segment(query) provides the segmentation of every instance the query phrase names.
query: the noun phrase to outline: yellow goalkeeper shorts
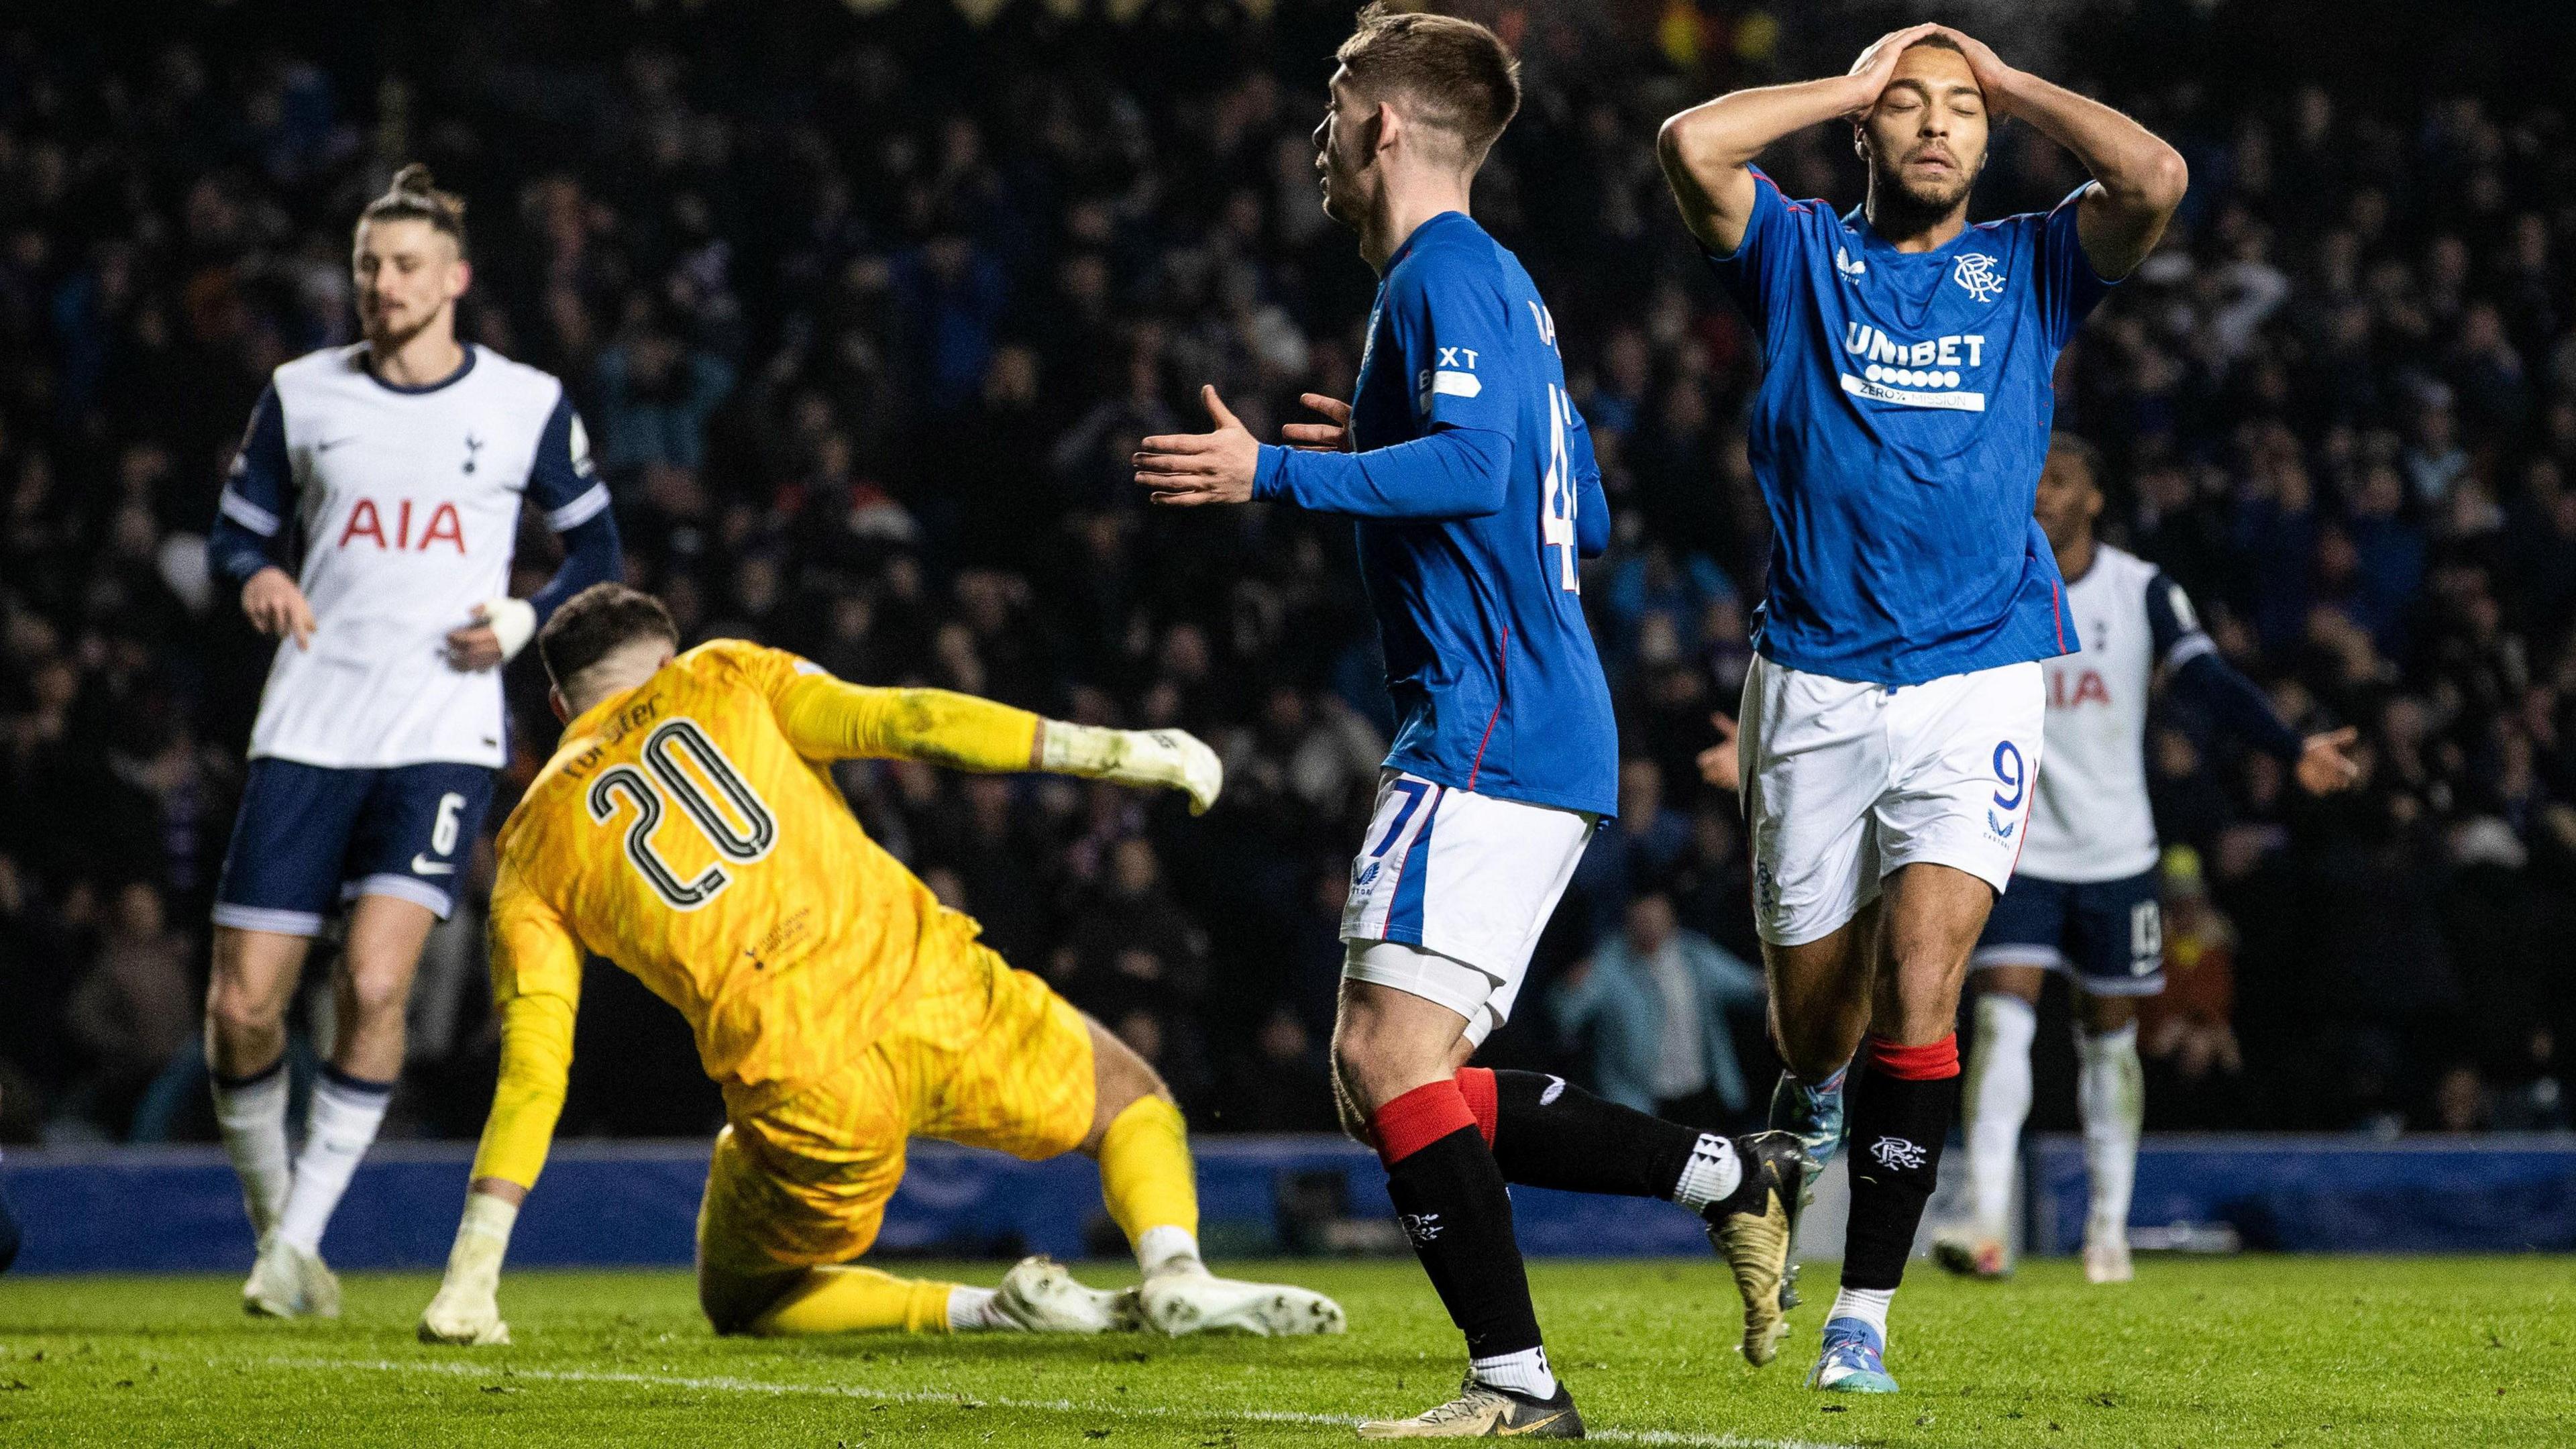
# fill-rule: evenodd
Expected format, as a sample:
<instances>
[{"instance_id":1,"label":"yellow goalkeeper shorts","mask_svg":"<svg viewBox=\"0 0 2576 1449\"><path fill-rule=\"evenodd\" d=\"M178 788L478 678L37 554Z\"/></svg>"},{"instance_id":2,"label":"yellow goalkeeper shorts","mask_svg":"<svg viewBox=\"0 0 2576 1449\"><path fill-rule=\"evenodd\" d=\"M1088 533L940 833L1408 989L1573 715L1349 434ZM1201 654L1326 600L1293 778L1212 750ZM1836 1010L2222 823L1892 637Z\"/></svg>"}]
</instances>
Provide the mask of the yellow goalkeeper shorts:
<instances>
[{"instance_id":1,"label":"yellow goalkeeper shorts","mask_svg":"<svg viewBox=\"0 0 2576 1449\"><path fill-rule=\"evenodd\" d=\"M916 1135L996 1149L1026 1160L1042 1160L1075 1149L1089 1132L1095 1108L1094 1052L1085 1019L1038 977L1011 967L982 943L963 937L924 944L913 998L885 1033L835 1076L772 1100L729 1101L728 1125L719 1133L698 1223L701 1265L739 1275L850 1261L871 1246L904 1170L907 1139Z\"/></svg>"}]
</instances>

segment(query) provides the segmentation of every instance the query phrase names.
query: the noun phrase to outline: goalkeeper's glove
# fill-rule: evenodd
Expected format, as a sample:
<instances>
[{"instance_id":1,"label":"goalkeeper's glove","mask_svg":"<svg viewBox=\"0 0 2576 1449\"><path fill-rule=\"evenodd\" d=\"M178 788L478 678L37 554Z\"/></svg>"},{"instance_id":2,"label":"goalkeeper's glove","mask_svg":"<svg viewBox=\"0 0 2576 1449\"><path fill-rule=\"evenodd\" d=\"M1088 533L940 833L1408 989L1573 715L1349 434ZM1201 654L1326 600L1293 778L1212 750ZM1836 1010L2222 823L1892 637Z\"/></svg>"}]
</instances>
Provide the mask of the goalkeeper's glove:
<instances>
[{"instance_id":1,"label":"goalkeeper's glove","mask_svg":"<svg viewBox=\"0 0 2576 1449\"><path fill-rule=\"evenodd\" d=\"M422 1314L417 1333L423 1343L496 1345L511 1343L508 1327L499 1316L496 1294L498 1276L519 1207L487 1193L469 1192L440 1289Z\"/></svg>"},{"instance_id":2,"label":"goalkeeper's glove","mask_svg":"<svg viewBox=\"0 0 2576 1449\"><path fill-rule=\"evenodd\" d=\"M1192 815L1205 813L1222 790L1223 768L1215 753L1194 735L1178 730L1127 731L1046 720L1040 726L1039 768L1044 771L1111 780L1122 784L1177 787L1190 797Z\"/></svg>"}]
</instances>

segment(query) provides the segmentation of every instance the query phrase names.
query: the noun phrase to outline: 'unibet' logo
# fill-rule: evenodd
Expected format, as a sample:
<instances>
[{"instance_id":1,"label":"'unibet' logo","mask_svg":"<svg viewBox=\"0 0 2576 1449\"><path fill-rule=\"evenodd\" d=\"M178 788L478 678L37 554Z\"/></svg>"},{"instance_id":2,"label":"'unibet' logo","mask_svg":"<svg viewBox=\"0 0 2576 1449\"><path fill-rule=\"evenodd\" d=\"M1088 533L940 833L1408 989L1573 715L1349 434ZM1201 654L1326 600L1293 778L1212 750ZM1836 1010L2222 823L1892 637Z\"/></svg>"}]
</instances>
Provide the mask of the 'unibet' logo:
<instances>
[{"instance_id":1,"label":"'unibet' logo","mask_svg":"<svg viewBox=\"0 0 2576 1449\"><path fill-rule=\"evenodd\" d=\"M1890 1169L1915 1169L1924 1166L1928 1160L1928 1154L1922 1146L1902 1138L1882 1137L1871 1145L1870 1154L1881 1166Z\"/></svg>"},{"instance_id":2,"label":"'unibet' logo","mask_svg":"<svg viewBox=\"0 0 2576 1449\"><path fill-rule=\"evenodd\" d=\"M1997 259L1982 253L1964 253L1954 263L1953 280L1970 293L1973 299L1981 303L1992 301L2002 291L2005 280L1995 269Z\"/></svg>"}]
</instances>

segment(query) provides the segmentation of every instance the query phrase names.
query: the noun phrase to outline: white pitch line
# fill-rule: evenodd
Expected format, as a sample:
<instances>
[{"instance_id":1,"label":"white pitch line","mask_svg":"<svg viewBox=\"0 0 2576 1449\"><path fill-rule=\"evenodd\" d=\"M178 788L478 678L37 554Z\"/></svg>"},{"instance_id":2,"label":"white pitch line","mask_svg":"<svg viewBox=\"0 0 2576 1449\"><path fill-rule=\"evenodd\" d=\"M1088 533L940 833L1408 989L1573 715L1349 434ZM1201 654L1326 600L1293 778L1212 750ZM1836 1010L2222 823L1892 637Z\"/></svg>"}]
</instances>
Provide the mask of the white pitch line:
<instances>
[{"instance_id":1,"label":"white pitch line","mask_svg":"<svg viewBox=\"0 0 2576 1449\"><path fill-rule=\"evenodd\" d=\"M1233 1420L1350 1428L1359 1421L1352 1417L1279 1410L1235 1409L1188 1410L1168 1407L1088 1404L1068 1399L1036 1399L885 1389L853 1384L780 1383L727 1376L693 1376L606 1370L550 1370L486 1363L270 1357L246 1360L268 1368L326 1371L357 1370L581 1384L615 1384L671 1389L784 1396L811 1395L910 1405L974 1406L1131 1419ZM1588 1438L1609 1443L1715 1449L1847 1449L1814 1441L1770 1439L1666 1430L1590 1429Z\"/></svg>"}]
</instances>

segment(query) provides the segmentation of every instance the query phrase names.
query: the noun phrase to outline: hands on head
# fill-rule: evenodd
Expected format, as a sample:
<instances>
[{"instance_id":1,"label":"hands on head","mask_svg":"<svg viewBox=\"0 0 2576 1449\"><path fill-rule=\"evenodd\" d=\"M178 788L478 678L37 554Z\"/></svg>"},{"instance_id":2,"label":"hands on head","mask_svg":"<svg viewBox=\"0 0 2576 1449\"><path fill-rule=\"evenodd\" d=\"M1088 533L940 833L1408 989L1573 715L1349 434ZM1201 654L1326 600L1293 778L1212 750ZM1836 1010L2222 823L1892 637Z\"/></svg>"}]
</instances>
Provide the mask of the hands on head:
<instances>
[{"instance_id":1,"label":"hands on head","mask_svg":"<svg viewBox=\"0 0 2576 1449\"><path fill-rule=\"evenodd\" d=\"M2006 98L2011 70L1990 46L1950 26L1926 22L1887 33L1862 52L1847 74L1865 79L1864 94L1851 116L1855 121L1868 113L1893 77L1897 64L1905 50L1929 36L1938 35L1957 45L1983 94L1988 118L2000 121L2006 113Z\"/></svg>"}]
</instances>

